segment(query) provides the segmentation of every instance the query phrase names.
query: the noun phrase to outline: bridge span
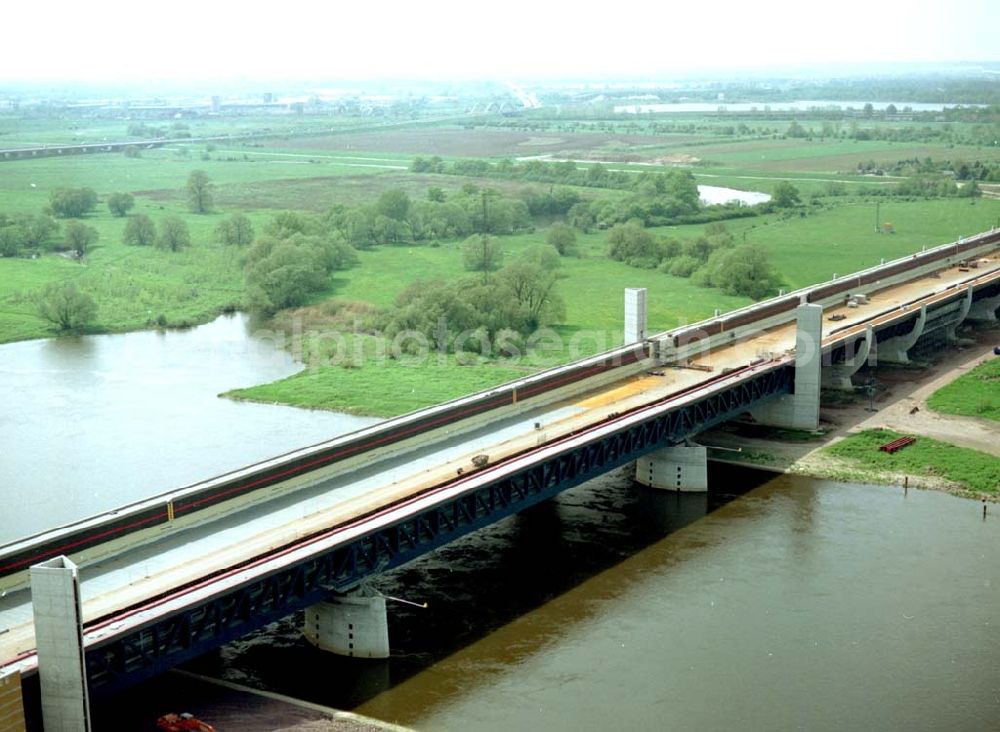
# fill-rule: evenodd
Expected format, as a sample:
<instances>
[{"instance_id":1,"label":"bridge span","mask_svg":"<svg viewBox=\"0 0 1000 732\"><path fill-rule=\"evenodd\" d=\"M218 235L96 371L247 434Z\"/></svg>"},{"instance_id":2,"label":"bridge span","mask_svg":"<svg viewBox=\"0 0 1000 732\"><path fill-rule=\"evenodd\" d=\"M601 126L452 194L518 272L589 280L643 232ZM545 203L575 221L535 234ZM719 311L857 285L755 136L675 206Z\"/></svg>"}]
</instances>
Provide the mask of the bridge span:
<instances>
[{"instance_id":1,"label":"bridge span","mask_svg":"<svg viewBox=\"0 0 1000 732\"><path fill-rule=\"evenodd\" d=\"M767 424L813 429L818 425L820 385L850 389L852 374L874 360L905 361L912 352L954 339L956 326L969 319L995 320L1000 301L1000 232L991 231L678 329L645 337L621 348L412 414L0 547L0 675L18 673L31 690L40 667L34 625L39 616L27 586L30 567L65 555L79 566L85 680L91 696L111 693L303 608L316 644L356 655L381 655L388 649L379 629L374 640L346 633L347 617L362 625L385 611L374 598L345 596L368 578L612 469L637 461L637 479L654 487L704 491L704 448L685 443L703 430L745 414ZM629 330L640 335L645 329L638 313Z\"/></svg>"}]
</instances>

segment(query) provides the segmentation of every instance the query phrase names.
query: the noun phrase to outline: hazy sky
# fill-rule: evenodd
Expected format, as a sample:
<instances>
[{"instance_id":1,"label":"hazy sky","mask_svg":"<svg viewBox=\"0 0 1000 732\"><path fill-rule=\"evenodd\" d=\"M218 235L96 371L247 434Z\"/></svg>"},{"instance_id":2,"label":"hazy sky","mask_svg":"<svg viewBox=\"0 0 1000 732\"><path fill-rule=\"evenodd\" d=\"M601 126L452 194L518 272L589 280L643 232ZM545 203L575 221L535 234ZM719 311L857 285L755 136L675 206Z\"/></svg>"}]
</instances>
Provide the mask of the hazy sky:
<instances>
[{"instance_id":1,"label":"hazy sky","mask_svg":"<svg viewBox=\"0 0 1000 732\"><path fill-rule=\"evenodd\" d=\"M615 2L528 0L410 0L313 0L230 1L214 0L171 0L165 3L116 0L37 0L7 3L2 15L5 31L0 50L0 78L14 80L167 80L241 77L253 79L398 77L521 79L526 77L636 75L646 76L683 69L722 69L838 63L917 61L1000 61L996 36L1000 23L1000 0L767 0L738 3L727 0L619 0Z\"/></svg>"}]
</instances>

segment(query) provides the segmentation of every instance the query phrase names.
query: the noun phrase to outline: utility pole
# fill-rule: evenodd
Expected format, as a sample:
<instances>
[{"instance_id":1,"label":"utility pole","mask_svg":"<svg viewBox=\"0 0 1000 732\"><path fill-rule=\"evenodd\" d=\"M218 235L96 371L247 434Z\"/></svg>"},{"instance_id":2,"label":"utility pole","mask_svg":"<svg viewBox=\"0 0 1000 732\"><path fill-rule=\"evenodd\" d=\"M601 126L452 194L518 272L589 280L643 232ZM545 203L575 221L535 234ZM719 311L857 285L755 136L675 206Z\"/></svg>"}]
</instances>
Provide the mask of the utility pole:
<instances>
[{"instance_id":1,"label":"utility pole","mask_svg":"<svg viewBox=\"0 0 1000 732\"><path fill-rule=\"evenodd\" d=\"M485 188L481 190L482 212L483 220L482 233L486 234L489 233L488 210L488 199L492 199L498 195L497 191Z\"/></svg>"}]
</instances>

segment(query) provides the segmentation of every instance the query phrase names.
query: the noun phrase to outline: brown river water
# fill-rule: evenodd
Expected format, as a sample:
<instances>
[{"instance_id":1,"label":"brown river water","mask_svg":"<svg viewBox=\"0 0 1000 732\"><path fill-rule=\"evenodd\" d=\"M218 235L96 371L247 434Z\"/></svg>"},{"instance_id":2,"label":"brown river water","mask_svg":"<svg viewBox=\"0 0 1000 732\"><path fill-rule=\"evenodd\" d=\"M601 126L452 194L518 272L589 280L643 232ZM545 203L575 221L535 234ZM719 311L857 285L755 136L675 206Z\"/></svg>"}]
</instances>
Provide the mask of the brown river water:
<instances>
[{"instance_id":1,"label":"brown river water","mask_svg":"<svg viewBox=\"0 0 1000 732\"><path fill-rule=\"evenodd\" d=\"M426 610L390 602L391 659L384 661L343 660L315 650L301 639L295 617L190 665L198 672L427 730L801 730L884 729L929 730L990 730L1000 728L1000 516L982 517L980 504L942 494L763 474L714 465L710 496L655 494L637 488L625 473L611 474L442 549L375 582L383 593L429 604Z\"/></svg>"}]
</instances>

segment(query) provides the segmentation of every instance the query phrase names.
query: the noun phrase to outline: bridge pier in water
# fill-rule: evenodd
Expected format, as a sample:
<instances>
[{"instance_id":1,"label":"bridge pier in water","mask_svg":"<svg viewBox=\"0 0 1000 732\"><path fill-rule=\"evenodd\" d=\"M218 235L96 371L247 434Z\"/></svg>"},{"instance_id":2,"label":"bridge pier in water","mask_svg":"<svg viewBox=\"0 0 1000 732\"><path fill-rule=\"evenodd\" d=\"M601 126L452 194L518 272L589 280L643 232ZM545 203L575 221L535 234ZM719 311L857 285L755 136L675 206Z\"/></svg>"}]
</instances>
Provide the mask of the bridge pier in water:
<instances>
[{"instance_id":1,"label":"bridge pier in water","mask_svg":"<svg viewBox=\"0 0 1000 732\"><path fill-rule=\"evenodd\" d=\"M313 605L305 609L303 634L307 640L318 648L343 656L376 659L388 658L390 654L386 602L383 596L359 589L345 594L335 594L330 600Z\"/></svg>"},{"instance_id":2,"label":"bridge pier in water","mask_svg":"<svg viewBox=\"0 0 1000 732\"><path fill-rule=\"evenodd\" d=\"M820 392L822 373L821 333L823 308L817 304L804 304L796 308L796 331L794 381L794 390L792 394L780 396L752 409L751 414L756 422L764 425L789 429L816 430L819 426Z\"/></svg>"},{"instance_id":3,"label":"bridge pier in water","mask_svg":"<svg viewBox=\"0 0 1000 732\"><path fill-rule=\"evenodd\" d=\"M635 480L641 484L656 489L686 492L708 492L707 461L707 449L703 446L695 445L689 446L677 445L659 449L636 460Z\"/></svg>"}]
</instances>

